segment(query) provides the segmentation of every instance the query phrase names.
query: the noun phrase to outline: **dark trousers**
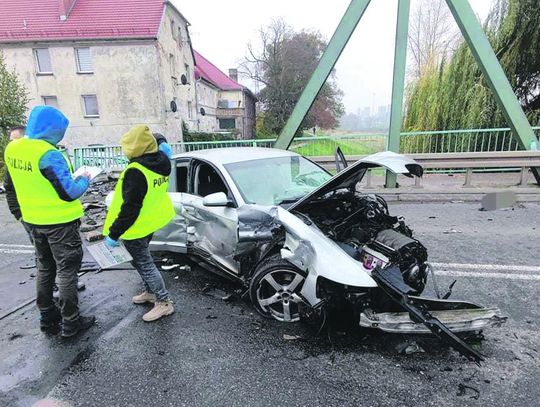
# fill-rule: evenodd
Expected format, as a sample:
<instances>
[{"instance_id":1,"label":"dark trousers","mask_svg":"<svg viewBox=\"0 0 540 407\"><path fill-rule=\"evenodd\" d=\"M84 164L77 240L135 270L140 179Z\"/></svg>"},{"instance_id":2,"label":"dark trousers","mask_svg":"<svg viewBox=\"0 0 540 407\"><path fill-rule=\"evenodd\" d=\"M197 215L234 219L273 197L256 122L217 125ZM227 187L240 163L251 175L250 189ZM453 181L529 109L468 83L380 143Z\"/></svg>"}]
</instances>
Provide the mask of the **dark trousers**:
<instances>
[{"instance_id":1,"label":"dark trousers","mask_svg":"<svg viewBox=\"0 0 540 407\"><path fill-rule=\"evenodd\" d=\"M131 264L138 272L142 278L144 287L147 292L155 294L158 302L162 302L169 299L169 294L165 286L164 281L160 272L155 265L149 249L149 244L152 238L152 234L143 238L131 240L122 240L123 243L126 249L133 258Z\"/></svg>"},{"instance_id":2,"label":"dark trousers","mask_svg":"<svg viewBox=\"0 0 540 407\"><path fill-rule=\"evenodd\" d=\"M27 234L32 245L35 246L34 243L34 241L31 230L31 226L23 221L21 219L21 223L25 230ZM35 254L34 257L34 261L37 265L37 260Z\"/></svg>"},{"instance_id":3,"label":"dark trousers","mask_svg":"<svg viewBox=\"0 0 540 407\"><path fill-rule=\"evenodd\" d=\"M54 311L55 305L53 301L53 286L58 276L59 301L62 319L69 322L77 320L79 315L77 285L83 254L82 243L79 233L80 222L78 220L67 224L55 225L45 227L32 225L28 225L31 231L37 256L37 306L44 319Z\"/></svg>"}]
</instances>

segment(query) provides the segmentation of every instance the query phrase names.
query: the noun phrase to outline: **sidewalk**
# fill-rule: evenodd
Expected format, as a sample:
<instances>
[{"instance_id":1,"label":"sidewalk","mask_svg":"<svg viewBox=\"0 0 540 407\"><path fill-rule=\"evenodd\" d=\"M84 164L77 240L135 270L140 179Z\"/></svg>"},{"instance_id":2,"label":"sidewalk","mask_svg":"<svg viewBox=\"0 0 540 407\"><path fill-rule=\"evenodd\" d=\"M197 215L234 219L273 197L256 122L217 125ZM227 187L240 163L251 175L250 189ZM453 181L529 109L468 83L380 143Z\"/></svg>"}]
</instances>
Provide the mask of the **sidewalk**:
<instances>
[{"instance_id":1,"label":"sidewalk","mask_svg":"<svg viewBox=\"0 0 540 407\"><path fill-rule=\"evenodd\" d=\"M422 202L445 201L457 201L476 202L481 200L486 193L506 191L515 191L517 202L540 202L540 187L535 184L532 175L529 175L528 184L525 188L518 186L520 173L473 173L472 187L464 187L465 174L425 174L422 179L421 187L415 187L413 179L402 176L398 177L399 188L393 189L384 189L384 175L374 175L371 180L372 188L366 188L366 179L361 182L362 191L376 193L382 195L389 201L415 201Z\"/></svg>"}]
</instances>

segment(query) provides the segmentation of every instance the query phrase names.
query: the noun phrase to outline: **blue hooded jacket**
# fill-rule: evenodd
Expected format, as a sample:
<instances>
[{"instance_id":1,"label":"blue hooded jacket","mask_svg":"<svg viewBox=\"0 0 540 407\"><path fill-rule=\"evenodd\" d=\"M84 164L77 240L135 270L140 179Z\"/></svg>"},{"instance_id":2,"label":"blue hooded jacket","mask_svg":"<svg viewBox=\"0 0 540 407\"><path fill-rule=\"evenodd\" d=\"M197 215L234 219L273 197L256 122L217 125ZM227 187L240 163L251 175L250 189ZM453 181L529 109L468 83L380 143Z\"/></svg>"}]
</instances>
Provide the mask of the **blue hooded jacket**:
<instances>
[{"instance_id":1,"label":"blue hooded jacket","mask_svg":"<svg viewBox=\"0 0 540 407\"><path fill-rule=\"evenodd\" d=\"M62 200L67 201L72 201L79 198L86 190L89 185L89 181L84 177L78 177L74 180L71 175L68 164L60 151L56 150L51 150L41 158L39 167L41 172L51 183ZM55 147L63 138L69 124L69 120L65 117L61 111L51 106L38 106L33 108L27 121L26 136L31 139L37 139L46 141Z\"/></svg>"}]
</instances>

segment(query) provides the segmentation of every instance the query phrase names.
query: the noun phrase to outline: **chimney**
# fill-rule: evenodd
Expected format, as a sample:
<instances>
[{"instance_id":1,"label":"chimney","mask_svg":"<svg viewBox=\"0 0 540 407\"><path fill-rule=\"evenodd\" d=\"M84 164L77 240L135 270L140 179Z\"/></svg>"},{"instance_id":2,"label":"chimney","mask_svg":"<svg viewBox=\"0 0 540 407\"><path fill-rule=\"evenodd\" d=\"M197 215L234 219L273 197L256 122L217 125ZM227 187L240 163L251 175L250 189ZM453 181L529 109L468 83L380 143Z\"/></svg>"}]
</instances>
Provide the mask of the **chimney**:
<instances>
[{"instance_id":1,"label":"chimney","mask_svg":"<svg viewBox=\"0 0 540 407\"><path fill-rule=\"evenodd\" d=\"M65 21L69 15L77 0L57 0L59 8L59 17L61 21Z\"/></svg>"},{"instance_id":2,"label":"chimney","mask_svg":"<svg viewBox=\"0 0 540 407\"><path fill-rule=\"evenodd\" d=\"M236 82L238 82L238 70L236 68L232 68L230 69L229 70L229 77Z\"/></svg>"}]
</instances>

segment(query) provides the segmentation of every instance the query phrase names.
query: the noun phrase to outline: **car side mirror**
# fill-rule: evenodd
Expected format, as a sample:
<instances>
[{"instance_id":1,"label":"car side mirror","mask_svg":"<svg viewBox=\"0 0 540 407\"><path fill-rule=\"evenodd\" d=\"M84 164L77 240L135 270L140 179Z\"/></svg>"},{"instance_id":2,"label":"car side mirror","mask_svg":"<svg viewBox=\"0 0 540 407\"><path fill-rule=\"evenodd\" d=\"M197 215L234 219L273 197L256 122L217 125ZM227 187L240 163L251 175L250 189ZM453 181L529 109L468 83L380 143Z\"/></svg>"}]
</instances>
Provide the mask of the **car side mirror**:
<instances>
[{"instance_id":1,"label":"car side mirror","mask_svg":"<svg viewBox=\"0 0 540 407\"><path fill-rule=\"evenodd\" d=\"M221 192L217 192L206 196L203 200L203 206L210 207L226 207L230 206L231 202L225 193Z\"/></svg>"}]
</instances>

